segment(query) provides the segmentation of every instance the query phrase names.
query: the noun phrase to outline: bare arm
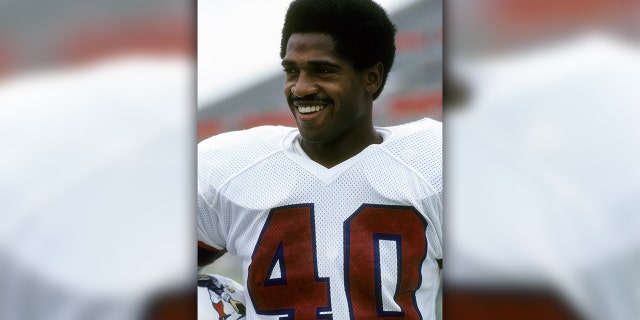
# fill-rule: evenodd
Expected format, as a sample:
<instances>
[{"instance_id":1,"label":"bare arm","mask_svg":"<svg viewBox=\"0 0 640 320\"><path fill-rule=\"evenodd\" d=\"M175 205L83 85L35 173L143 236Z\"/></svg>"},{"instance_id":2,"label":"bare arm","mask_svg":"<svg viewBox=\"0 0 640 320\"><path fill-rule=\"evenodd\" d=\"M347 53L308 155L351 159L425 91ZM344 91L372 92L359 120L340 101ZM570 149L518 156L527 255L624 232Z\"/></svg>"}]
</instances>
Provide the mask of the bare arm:
<instances>
[{"instance_id":1,"label":"bare arm","mask_svg":"<svg viewBox=\"0 0 640 320\"><path fill-rule=\"evenodd\" d=\"M226 250L220 250L208 245L201 241L198 241L198 253L197 257L198 261L198 267L203 267L212 263L220 257L226 253Z\"/></svg>"}]
</instances>

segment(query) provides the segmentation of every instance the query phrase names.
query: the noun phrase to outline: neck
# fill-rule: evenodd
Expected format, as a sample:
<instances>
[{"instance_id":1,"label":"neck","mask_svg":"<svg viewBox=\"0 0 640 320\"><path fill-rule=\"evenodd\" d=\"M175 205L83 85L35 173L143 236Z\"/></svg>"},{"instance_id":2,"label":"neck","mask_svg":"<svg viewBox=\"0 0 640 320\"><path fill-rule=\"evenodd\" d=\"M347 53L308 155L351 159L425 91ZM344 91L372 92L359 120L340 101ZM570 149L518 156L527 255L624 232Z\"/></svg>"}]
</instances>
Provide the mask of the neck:
<instances>
[{"instance_id":1,"label":"neck","mask_svg":"<svg viewBox=\"0 0 640 320\"><path fill-rule=\"evenodd\" d=\"M327 168L330 168L358 154L367 147L372 144L381 144L382 138L375 129L371 126L367 131L357 135L347 135L326 143L316 143L308 141L303 138L301 141L301 145L306 154L314 161Z\"/></svg>"}]
</instances>

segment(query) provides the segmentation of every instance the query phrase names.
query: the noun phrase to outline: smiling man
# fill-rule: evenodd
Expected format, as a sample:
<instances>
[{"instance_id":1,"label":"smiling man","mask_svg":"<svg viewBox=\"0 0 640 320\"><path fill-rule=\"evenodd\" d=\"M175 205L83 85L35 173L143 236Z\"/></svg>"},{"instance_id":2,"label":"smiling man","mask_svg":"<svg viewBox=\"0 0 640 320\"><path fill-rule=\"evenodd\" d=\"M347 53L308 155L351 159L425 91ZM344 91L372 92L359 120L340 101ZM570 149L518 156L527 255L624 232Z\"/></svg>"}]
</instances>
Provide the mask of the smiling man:
<instances>
[{"instance_id":1,"label":"smiling man","mask_svg":"<svg viewBox=\"0 0 640 320\"><path fill-rule=\"evenodd\" d=\"M266 319L349 319L371 319L397 317L408 319L435 319L436 297L439 286L439 263L442 258L442 124L429 118L394 127L373 126L372 104L382 91L395 56L395 28L383 8L369 0L345 1L298 0L291 3L285 19L281 44L282 67L285 73L284 93L298 128L266 126L218 135L200 143L198 149L198 232L199 266L207 265L226 252L242 257L247 317Z\"/></svg>"},{"instance_id":2,"label":"smiling man","mask_svg":"<svg viewBox=\"0 0 640 320\"><path fill-rule=\"evenodd\" d=\"M381 86L384 67L380 61L362 71L356 70L349 61L339 57L332 36L324 33L310 32L291 34L287 42L285 55L282 62L286 76L284 89L301 135L300 144L309 157L326 167L331 167L353 156L370 144L378 144L382 142L382 138L374 129L371 116L372 110L373 93Z\"/></svg>"}]
</instances>

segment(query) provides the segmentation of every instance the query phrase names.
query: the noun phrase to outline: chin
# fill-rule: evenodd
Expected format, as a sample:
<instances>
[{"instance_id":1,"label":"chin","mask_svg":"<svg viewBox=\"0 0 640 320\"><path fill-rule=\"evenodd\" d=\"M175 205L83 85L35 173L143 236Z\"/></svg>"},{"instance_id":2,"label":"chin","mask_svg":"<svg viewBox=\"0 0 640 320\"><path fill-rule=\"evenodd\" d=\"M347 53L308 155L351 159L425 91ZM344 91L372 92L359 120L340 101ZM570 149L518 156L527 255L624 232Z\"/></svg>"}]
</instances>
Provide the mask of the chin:
<instances>
[{"instance_id":1,"label":"chin","mask_svg":"<svg viewBox=\"0 0 640 320\"><path fill-rule=\"evenodd\" d=\"M301 130L299 128L300 134L301 136L304 141L310 143L322 143L326 142L326 140L323 136L322 134L307 132L309 131Z\"/></svg>"}]
</instances>

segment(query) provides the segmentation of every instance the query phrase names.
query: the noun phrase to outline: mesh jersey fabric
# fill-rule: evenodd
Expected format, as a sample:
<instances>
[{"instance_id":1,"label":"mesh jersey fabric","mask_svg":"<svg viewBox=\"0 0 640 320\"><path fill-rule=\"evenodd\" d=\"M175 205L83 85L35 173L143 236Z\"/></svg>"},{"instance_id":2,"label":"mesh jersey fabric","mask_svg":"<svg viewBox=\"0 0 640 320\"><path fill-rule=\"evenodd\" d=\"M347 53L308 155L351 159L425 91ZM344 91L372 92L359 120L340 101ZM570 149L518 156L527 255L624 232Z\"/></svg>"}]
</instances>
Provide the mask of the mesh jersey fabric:
<instances>
[{"instance_id":1,"label":"mesh jersey fabric","mask_svg":"<svg viewBox=\"0 0 640 320\"><path fill-rule=\"evenodd\" d=\"M198 240L243 258L243 279L247 287L247 316L251 318L276 319L285 314L301 318L301 309L308 308L312 296L318 295L316 316L336 319L361 318L366 315L435 318L435 300L439 285L437 259L442 259L442 126L440 122L428 118L393 127L375 127L383 137L383 143L370 145L355 156L331 168L325 168L295 150L294 141L299 135L297 128L267 126L221 134L201 142L198 147ZM307 281L315 285L301 294L295 289Z\"/></svg>"}]
</instances>

